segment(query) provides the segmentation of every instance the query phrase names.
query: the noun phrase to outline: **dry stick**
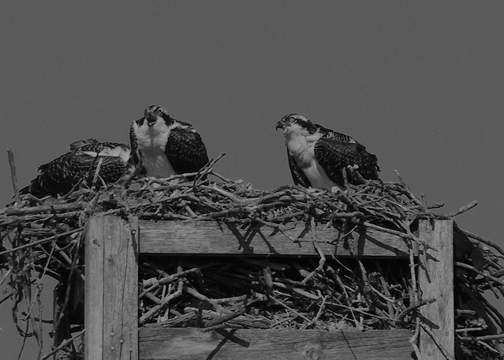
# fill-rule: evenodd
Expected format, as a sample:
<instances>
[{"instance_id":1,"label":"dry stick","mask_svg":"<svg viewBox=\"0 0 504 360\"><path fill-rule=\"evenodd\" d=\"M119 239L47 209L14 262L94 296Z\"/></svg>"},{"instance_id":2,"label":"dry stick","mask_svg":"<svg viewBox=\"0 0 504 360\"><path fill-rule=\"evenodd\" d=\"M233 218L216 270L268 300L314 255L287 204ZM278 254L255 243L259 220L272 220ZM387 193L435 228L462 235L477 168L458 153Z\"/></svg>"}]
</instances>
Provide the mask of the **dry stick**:
<instances>
[{"instance_id":1,"label":"dry stick","mask_svg":"<svg viewBox=\"0 0 504 360\"><path fill-rule=\"evenodd\" d=\"M196 173L195 179L193 187L193 191L197 189L195 187L196 181L200 180L203 177L213 172L213 167L220 159L226 155L226 153L222 153L215 159L213 159L208 162L205 166Z\"/></svg>"},{"instance_id":2,"label":"dry stick","mask_svg":"<svg viewBox=\"0 0 504 360\"><path fill-rule=\"evenodd\" d=\"M56 235L27 244L19 246L15 248L1 252L0 251L0 256L14 252L37 245L57 239L63 237L70 235L76 232L82 231L86 227L81 227L67 232Z\"/></svg>"},{"instance_id":3,"label":"dry stick","mask_svg":"<svg viewBox=\"0 0 504 360\"><path fill-rule=\"evenodd\" d=\"M141 326L151 318L158 311L165 306L168 302L177 297L181 296L183 292L183 282L179 279L178 287L177 291L162 299L160 303L160 304L157 305L153 307L139 319L139 326Z\"/></svg>"},{"instance_id":4,"label":"dry stick","mask_svg":"<svg viewBox=\"0 0 504 360\"><path fill-rule=\"evenodd\" d=\"M491 340L501 339L504 338L504 334L498 334L494 335L488 335L473 337L460 337L460 339L465 340L478 340L482 341Z\"/></svg>"},{"instance_id":5,"label":"dry stick","mask_svg":"<svg viewBox=\"0 0 504 360\"><path fill-rule=\"evenodd\" d=\"M279 224L263 220L263 219L256 217L252 218L254 219L250 219L250 222L256 222L263 225L270 227L278 231L293 243L299 243L299 241L300 240L291 238L284 230L285 230L285 226L283 224Z\"/></svg>"},{"instance_id":6,"label":"dry stick","mask_svg":"<svg viewBox=\"0 0 504 360\"><path fill-rule=\"evenodd\" d=\"M163 284L161 297L164 298L166 295L166 286L164 285ZM157 323L160 323L161 322L161 318L163 314L161 312L158 316Z\"/></svg>"},{"instance_id":7,"label":"dry stick","mask_svg":"<svg viewBox=\"0 0 504 360\"><path fill-rule=\"evenodd\" d=\"M226 327L226 322L238 317L244 314L246 308L242 308L241 310L236 313L233 313L222 316L209 322L206 327L201 330L202 332L206 332L220 328Z\"/></svg>"},{"instance_id":8,"label":"dry stick","mask_svg":"<svg viewBox=\"0 0 504 360\"><path fill-rule=\"evenodd\" d=\"M84 329L76 335L74 336L70 339L64 340L58 347L53 350L48 354L41 359L42 360L46 360L48 359L57 352L59 351L71 343L79 337L83 335L85 333L85 329Z\"/></svg>"},{"instance_id":9,"label":"dry stick","mask_svg":"<svg viewBox=\"0 0 504 360\"><path fill-rule=\"evenodd\" d=\"M350 311L352 315L354 323L358 325L359 323L356 318L354 311L354 309L351 305L350 298L344 284L343 283L338 273L335 273L336 281L337 283L340 287L345 296L346 301L349 306L347 307Z\"/></svg>"},{"instance_id":10,"label":"dry stick","mask_svg":"<svg viewBox=\"0 0 504 360\"><path fill-rule=\"evenodd\" d=\"M82 209L84 205L81 203L71 203L69 204L59 204L33 207L23 208L10 208L6 210L6 215L10 216L15 215L25 215L32 214L49 213L53 213L61 211L64 212L78 210Z\"/></svg>"},{"instance_id":11,"label":"dry stick","mask_svg":"<svg viewBox=\"0 0 504 360\"><path fill-rule=\"evenodd\" d=\"M317 240L315 230L315 222L312 216L311 220L311 224L310 228L312 236L312 243L315 248L317 251L320 257L319 264L311 273L302 280L302 285L306 285L309 280L315 276L318 272L322 271L323 268L326 262L326 258L323 252L319 246L316 242Z\"/></svg>"},{"instance_id":12,"label":"dry stick","mask_svg":"<svg viewBox=\"0 0 504 360\"><path fill-rule=\"evenodd\" d=\"M361 260L359 259L357 259L359 267L361 271L362 276L362 280L364 284L363 288L363 292L365 296L366 301L367 300L369 296L370 290L372 287L370 283L368 278L368 274ZM369 305L368 301L365 302Z\"/></svg>"},{"instance_id":13,"label":"dry stick","mask_svg":"<svg viewBox=\"0 0 504 360\"><path fill-rule=\"evenodd\" d=\"M476 343L480 345L485 347L492 352L493 352L497 354L502 355L502 352L495 349L488 344L483 341L479 340L477 340Z\"/></svg>"},{"instance_id":14,"label":"dry stick","mask_svg":"<svg viewBox=\"0 0 504 360\"><path fill-rule=\"evenodd\" d=\"M480 300L483 304L487 313L498 326L502 329L504 326L504 318L503 316L485 297L481 296L481 300Z\"/></svg>"},{"instance_id":15,"label":"dry stick","mask_svg":"<svg viewBox=\"0 0 504 360\"><path fill-rule=\"evenodd\" d=\"M388 305L392 305L395 301L392 298L388 297L373 286L367 281L364 282L367 282L369 285L370 289L380 297L387 302ZM389 315L392 320L395 317Z\"/></svg>"},{"instance_id":16,"label":"dry stick","mask_svg":"<svg viewBox=\"0 0 504 360\"><path fill-rule=\"evenodd\" d=\"M504 286L504 281L497 278L493 276L480 271L474 267L470 265L460 262L455 262L455 264L456 266L471 270L475 272L479 275L486 278L491 280L499 284L500 285Z\"/></svg>"},{"instance_id":17,"label":"dry stick","mask_svg":"<svg viewBox=\"0 0 504 360\"><path fill-rule=\"evenodd\" d=\"M309 322L310 320L305 316L301 314L295 310L285 304L281 301L276 298L272 298L273 301L278 304L282 306L293 313L299 317L300 317Z\"/></svg>"},{"instance_id":18,"label":"dry stick","mask_svg":"<svg viewBox=\"0 0 504 360\"><path fill-rule=\"evenodd\" d=\"M481 242L495 249L502 255L504 255L504 249L502 249L502 248L491 241L483 237L472 233L466 230L461 229L459 228L460 232L461 231L467 236L473 239Z\"/></svg>"},{"instance_id":19,"label":"dry stick","mask_svg":"<svg viewBox=\"0 0 504 360\"><path fill-rule=\"evenodd\" d=\"M301 328L301 329L305 329L310 326L315 324L318 320L325 306L326 300L327 300L327 296L323 296L322 298L322 302L316 315L309 323L305 323Z\"/></svg>"},{"instance_id":20,"label":"dry stick","mask_svg":"<svg viewBox=\"0 0 504 360\"><path fill-rule=\"evenodd\" d=\"M408 313L425 305L434 303L437 300L435 299L425 299L427 300L422 300L418 303L414 305L412 305L407 308L400 313L398 315L396 320L397 322L401 322L403 317Z\"/></svg>"},{"instance_id":21,"label":"dry stick","mask_svg":"<svg viewBox=\"0 0 504 360\"><path fill-rule=\"evenodd\" d=\"M72 261L64 251L57 246L55 246L58 252L67 263L71 266L72 266ZM74 268L76 269L74 270L79 277L84 281L85 281L85 276L78 268Z\"/></svg>"},{"instance_id":22,"label":"dry stick","mask_svg":"<svg viewBox=\"0 0 504 360\"><path fill-rule=\"evenodd\" d=\"M413 306L419 304L419 297L417 285L417 281L415 268L414 257L413 245L413 241L409 241L409 262L411 278L413 297ZM410 340L418 359L421 359L420 355L420 351L417 344L417 340L419 335L420 327L421 324L419 316L416 319L416 327L415 334ZM400 315L403 313L399 314ZM398 318L399 320L399 315Z\"/></svg>"},{"instance_id":23,"label":"dry stick","mask_svg":"<svg viewBox=\"0 0 504 360\"><path fill-rule=\"evenodd\" d=\"M217 173L213 170L208 173L214 176L227 183L234 183L234 181L223 176Z\"/></svg>"},{"instance_id":24,"label":"dry stick","mask_svg":"<svg viewBox=\"0 0 504 360\"><path fill-rule=\"evenodd\" d=\"M420 325L424 330L431 338L434 342L440 351L442 352L446 359L451 359L455 360L455 358L454 357L450 355L437 338L428 327L424 324L420 323Z\"/></svg>"},{"instance_id":25,"label":"dry stick","mask_svg":"<svg viewBox=\"0 0 504 360\"><path fill-rule=\"evenodd\" d=\"M420 319L418 316L416 319L416 323L415 330L414 334L409 341L413 348L417 359L422 359L422 357L420 351L420 350L417 344L419 335L420 333Z\"/></svg>"},{"instance_id":26,"label":"dry stick","mask_svg":"<svg viewBox=\"0 0 504 360\"><path fill-rule=\"evenodd\" d=\"M3 283L7 280L12 270L12 268L9 268L5 274L3 279L0 282L0 287L1 287Z\"/></svg>"},{"instance_id":27,"label":"dry stick","mask_svg":"<svg viewBox=\"0 0 504 360\"><path fill-rule=\"evenodd\" d=\"M464 328L456 329L455 332L458 333L466 332L481 331L486 330L486 327L476 327L474 328ZM504 336L503 334L502 336Z\"/></svg>"},{"instance_id":28,"label":"dry stick","mask_svg":"<svg viewBox=\"0 0 504 360\"><path fill-rule=\"evenodd\" d=\"M144 287L150 286L150 287L154 288L160 285L167 284L175 281L181 277L186 277L186 275L191 275L189 274L196 273L196 274L201 273L201 272L200 268L190 268L192 269L185 270L180 273L176 273L172 275L166 274L161 274L163 277L160 279L152 278L144 280L143 281L142 283Z\"/></svg>"},{"instance_id":29,"label":"dry stick","mask_svg":"<svg viewBox=\"0 0 504 360\"><path fill-rule=\"evenodd\" d=\"M8 148L10 149L7 149L8 154L8 158L11 172L11 176L14 193L16 203L19 204L21 200L18 186L16 168L15 164L13 151L12 148Z\"/></svg>"},{"instance_id":30,"label":"dry stick","mask_svg":"<svg viewBox=\"0 0 504 360\"><path fill-rule=\"evenodd\" d=\"M67 285L64 302L58 317L54 323L54 324L53 328L56 333L58 331L58 327L60 326L63 319L67 311L71 293L71 287ZM72 264L68 277L68 285L72 279L74 272L77 268L78 252L80 251L76 247L74 256L72 260Z\"/></svg>"},{"instance_id":31,"label":"dry stick","mask_svg":"<svg viewBox=\"0 0 504 360\"><path fill-rule=\"evenodd\" d=\"M286 290L291 291L300 295L306 297L311 300L317 301L320 300L320 296L318 296L304 290L297 288L292 285L281 282L276 281L272 283L274 286L283 290Z\"/></svg>"},{"instance_id":32,"label":"dry stick","mask_svg":"<svg viewBox=\"0 0 504 360\"><path fill-rule=\"evenodd\" d=\"M40 296L41 287L40 289L39 286L42 282L43 277L47 271L55 248L55 244L53 242L53 246L51 247L51 251L47 259L47 261L42 273L39 278L37 282L38 282L37 287L37 294L36 298ZM31 314L33 308L35 304L35 299L30 306L30 307L26 316L24 317L32 317L33 321L37 321ZM42 322L41 318L39 322Z\"/></svg>"},{"instance_id":33,"label":"dry stick","mask_svg":"<svg viewBox=\"0 0 504 360\"><path fill-rule=\"evenodd\" d=\"M413 236L413 235L390 229L384 228L380 226L371 223L367 221L366 221L362 224L367 227L378 231L387 233L395 235L403 238L412 240L418 242L419 240Z\"/></svg>"},{"instance_id":34,"label":"dry stick","mask_svg":"<svg viewBox=\"0 0 504 360\"><path fill-rule=\"evenodd\" d=\"M379 279L386 297L388 299L387 304L389 315L393 320L395 317L395 313L393 305L394 303L394 299L392 299L392 297L388 284L384 278L382 269L379 263L379 261L376 261L376 265L379 273Z\"/></svg>"},{"instance_id":35,"label":"dry stick","mask_svg":"<svg viewBox=\"0 0 504 360\"><path fill-rule=\"evenodd\" d=\"M383 320L389 322L391 319L388 317L378 315L375 313L371 313L369 308L356 308L351 306L345 305L338 303L332 303L330 302L326 304L342 308L357 312L363 316L367 316ZM362 323L361 325L357 320L357 319L352 320L358 325L362 327ZM337 315L343 317L342 315L335 312L333 313Z\"/></svg>"},{"instance_id":36,"label":"dry stick","mask_svg":"<svg viewBox=\"0 0 504 360\"><path fill-rule=\"evenodd\" d=\"M476 200L475 200L470 203L450 213L441 216L445 216L449 218L453 218L454 217L470 210L479 204L478 203Z\"/></svg>"},{"instance_id":37,"label":"dry stick","mask_svg":"<svg viewBox=\"0 0 504 360\"><path fill-rule=\"evenodd\" d=\"M32 294L31 283L25 284L21 290L22 295L24 292L24 298L26 305L28 309L28 313L26 317L32 320L26 322L27 328L26 326L27 331L30 323L32 327L31 333L35 338L39 347L37 355L37 359L39 359L41 355L41 351L43 346L43 338L41 332L40 333L42 324L40 322L38 327L34 326L37 323L31 311L32 307L35 303L35 298L32 304ZM38 287L37 291L41 290ZM14 308L11 310L15 311ZM24 340L26 340L26 336Z\"/></svg>"},{"instance_id":38,"label":"dry stick","mask_svg":"<svg viewBox=\"0 0 504 360\"><path fill-rule=\"evenodd\" d=\"M99 174L103 160L103 157L101 156L99 156L98 164L97 165L92 182L92 190L94 190Z\"/></svg>"}]
</instances>

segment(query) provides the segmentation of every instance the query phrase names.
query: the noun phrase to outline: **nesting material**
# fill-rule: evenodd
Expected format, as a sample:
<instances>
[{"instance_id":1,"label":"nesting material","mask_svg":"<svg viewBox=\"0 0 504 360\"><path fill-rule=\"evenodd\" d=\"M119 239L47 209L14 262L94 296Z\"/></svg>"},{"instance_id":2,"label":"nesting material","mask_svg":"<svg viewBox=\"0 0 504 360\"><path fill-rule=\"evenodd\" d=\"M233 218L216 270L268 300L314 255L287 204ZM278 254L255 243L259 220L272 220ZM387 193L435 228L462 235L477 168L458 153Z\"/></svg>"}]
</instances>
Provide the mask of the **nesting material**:
<instances>
[{"instance_id":1,"label":"nesting material","mask_svg":"<svg viewBox=\"0 0 504 360\"><path fill-rule=\"evenodd\" d=\"M244 227L257 224L282 232L302 223L308 230L317 227L335 227L346 234L363 227L402 237L411 249L429 247L418 239L416 231L418 219L450 219L470 209L474 203L448 214L433 213L443 204L428 204L414 195L403 181L386 183L374 181L358 186L349 185L347 191L335 194L292 186L283 186L272 191L257 190L245 182L228 180L208 167L192 182L183 182L181 177L139 180L126 189L114 186L98 190L82 188L48 205L28 195L15 204L0 211L1 248L0 255L1 282L7 284L10 291L3 300L10 297L15 321L21 335L41 337L42 305L38 296L47 275L60 283L57 302L59 311L54 321L56 335L66 319L75 339L81 332L82 285L84 280L83 231L90 216L98 214L111 214L125 217L136 216L141 220L189 222L218 220L232 222ZM270 257L266 258L185 256L173 257L141 256L140 261L139 326L197 327L205 331L219 328L356 330L405 328L413 331L422 325L417 321L419 309L426 304L418 289L414 272L419 258L389 260L327 257L318 249L319 256L306 258ZM486 359L501 358L499 346L504 318L486 298L491 291L498 297L503 296L504 252L496 243L454 226L455 256L455 285L457 358ZM71 342L63 342L59 350L67 353L78 352ZM21 306L33 310L21 315Z\"/></svg>"}]
</instances>

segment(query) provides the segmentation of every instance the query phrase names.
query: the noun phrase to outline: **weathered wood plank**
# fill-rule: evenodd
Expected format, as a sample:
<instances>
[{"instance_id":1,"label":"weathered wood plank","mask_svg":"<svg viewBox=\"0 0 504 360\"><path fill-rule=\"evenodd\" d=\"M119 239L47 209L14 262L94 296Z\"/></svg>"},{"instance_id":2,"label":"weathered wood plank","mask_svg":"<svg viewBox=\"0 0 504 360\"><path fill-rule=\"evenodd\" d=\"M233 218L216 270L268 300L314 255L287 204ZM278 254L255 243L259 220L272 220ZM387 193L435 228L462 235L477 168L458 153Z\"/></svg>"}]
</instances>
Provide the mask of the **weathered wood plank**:
<instances>
[{"instance_id":1,"label":"weathered wood plank","mask_svg":"<svg viewBox=\"0 0 504 360\"><path fill-rule=\"evenodd\" d=\"M105 276L104 287L104 359L133 360L138 359L138 269L136 241L132 239L130 227L124 220L117 217L105 217L105 228L106 238L105 243L104 272Z\"/></svg>"},{"instance_id":2,"label":"weathered wood plank","mask_svg":"<svg viewBox=\"0 0 504 360\"><path fill-rule=\"evenodd\" d=\"M140 360L187 360L206 359L255 360L259 359L278 360L334 359L343 360L368 359L381 360L400 360L411 359L412 348L408 341L413 334L406 330L353 332L308 330L291 330L287 329L271 330L223 330L204 332L197 329L185 328L153 328L145 327L140 329Z\"/></svg>"},{"instance_id":3,"label":"weathered wood plank","mask_svg":"<svg viewBox=\"0 0 504 360\"><path fill-rule=\"evenodd\" d=\"M136 238L132 237L132 229L138 233L136 219L131 223L131 229L127 222L119 217L109 216L98 216L90 219L86 243L86 325L85 360L105 359L110 360L138 360L138 268L137 264L138 252L138 242Z\"/></svg>"},{"instance_id":4,"label":"weathered wood plank","mask_svg":"<svg viewBox=\"0 0 504 360\"><path fill-rule=\"evenodd\" d=\"M319 255L312 244L313 234L301 224L283 232L278 231L266 226L251 225L243 228L234 223L211 221L189 222L167 221L139 221L141 235L140 252L148 254L178 254L226 255L233 254L258 255L294 255L298 256ZM348 256L399 257L408 258L408 247L403 239L395 235L369 230L358 233L354 232L344 237L341 232L333 228L324 230L320 228L315 232L317 241L326 255ZM299 239L298 244L292 239Z\"/></svg>"},{"instance_id":5,"label":"weathered wood plank","mask_svg":"<svg viewBox=\"0 0 504 360\"><path fill-rule=\"evenodd\" d=\"M453 222L449 220L434 220L433 225L427 220L422 220L420 224L420 238L434 248L427 250L425 256L420 255L420 259L426 259L420 264L418 280L422 295L422 299L436 299L434 303L423 306L419 311L424 318L423 322L436 338L440 345L444 350L443 352L429 334L422 329L420 335L420 351L422 355L422 360L444 360L447 354L454 358L454 348L455 344L454 337L455 332L454 315L454 269L453 258L454 254L453 241Z\"/></svg>"},{"instance_id":6,"label":"weathered wood plank","mask_svg":"<svg viewBox=\"0 0 504 360\"><path fill-rule=\"evenodd\" d=\"M103 293L104 283L103 269L104 247L104 237L103 235L104 217L93 217L89 219L86 231L85 242L85 256L86 260L85 273L86 280L85 287L85 334L84 349L86 360L103 358Z\"/></svg>"}]
</instances>

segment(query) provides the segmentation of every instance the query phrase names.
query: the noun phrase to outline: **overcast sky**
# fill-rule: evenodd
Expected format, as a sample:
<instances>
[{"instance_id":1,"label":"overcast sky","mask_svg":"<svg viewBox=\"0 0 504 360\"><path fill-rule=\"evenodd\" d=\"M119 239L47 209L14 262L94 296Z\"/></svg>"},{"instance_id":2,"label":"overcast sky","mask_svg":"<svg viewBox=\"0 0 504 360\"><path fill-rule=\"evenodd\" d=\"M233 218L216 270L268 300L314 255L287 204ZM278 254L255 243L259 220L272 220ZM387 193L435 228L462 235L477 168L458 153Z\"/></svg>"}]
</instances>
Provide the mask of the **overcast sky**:
<instances>
[{"instance_id":1,"label":"overcast sky","mask_svg":"<svg viewBox=\"0 0 504 360\"><path fill-rule=\"evenodd\" d=\"M11 1L0 4L0 147L4 157L0 164L0 204L8 203L13 195L6 149L13 147L20 186L25 186L37 175L36 168L66 152L71 141L93 137L105 141L127 142L130 122L142 116L144 107L153 104L164 106L173 117L193 124L205 140L210 158L227 152L215 169L229 178L246 180L262 190L291 183L283 137L274 125L282 116L296 111L327 127L354 137L378 157L383 181L397 181L394 170L398 170L416 195L425 194L429 202L446 202L441 212L450 212L476 199L480 205L456 220L460 226L503 245L504 215L502 180L504 173L503 151L504 79L504 2L498 1L473 2L335 1L156 1L130 3L40 2ZM8 307L4 302L0 310L0 348L14 359L16 349Z\"/></svg>"}]
</instances>

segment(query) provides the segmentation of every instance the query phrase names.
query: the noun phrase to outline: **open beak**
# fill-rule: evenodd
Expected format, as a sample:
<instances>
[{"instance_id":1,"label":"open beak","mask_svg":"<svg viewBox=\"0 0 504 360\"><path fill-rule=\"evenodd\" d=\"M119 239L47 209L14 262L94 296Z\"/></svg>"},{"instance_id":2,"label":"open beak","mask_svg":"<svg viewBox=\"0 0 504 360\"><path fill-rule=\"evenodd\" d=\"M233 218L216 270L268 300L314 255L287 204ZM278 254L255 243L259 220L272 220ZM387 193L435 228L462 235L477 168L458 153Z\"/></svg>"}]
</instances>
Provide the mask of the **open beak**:
<instances>
[{"instance_id":1,"label":"open beak","mask_svg":"<svg viewBox=\"0 0 504 360\"><path fill-rule=\"evenodd\" d=\"M145 120L147 120L147 123L149 127L151 127L156 123L157 117L157 116L151 113L149 113L145 116Z\"/></svg>"},{"instance_id":2,"label":"open beak","mask_svg":"<svg viewBox=\"0 0 504 360\"><path fill-rule=\"evenodd\" d=\"M277 122L276 125L275 130L282 129L282 131L285 127L285 123L281 120Z\"/></svg>"}]
</instances>

